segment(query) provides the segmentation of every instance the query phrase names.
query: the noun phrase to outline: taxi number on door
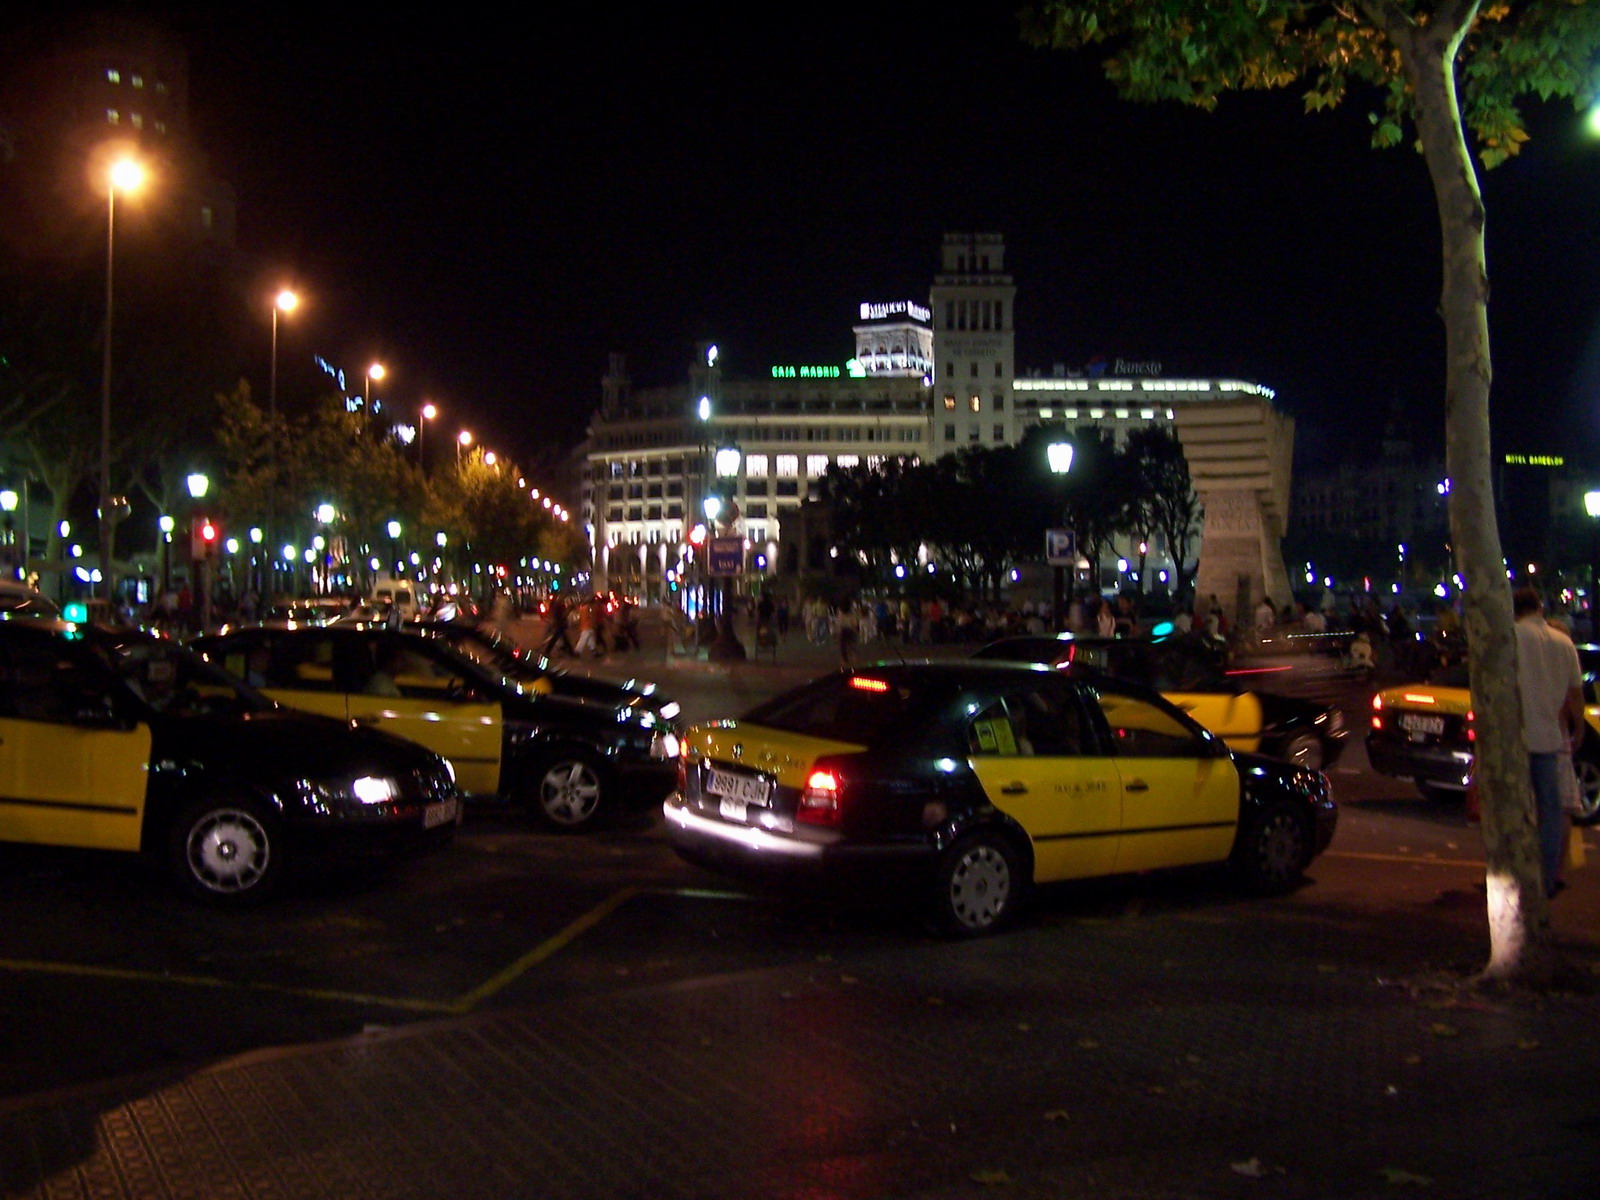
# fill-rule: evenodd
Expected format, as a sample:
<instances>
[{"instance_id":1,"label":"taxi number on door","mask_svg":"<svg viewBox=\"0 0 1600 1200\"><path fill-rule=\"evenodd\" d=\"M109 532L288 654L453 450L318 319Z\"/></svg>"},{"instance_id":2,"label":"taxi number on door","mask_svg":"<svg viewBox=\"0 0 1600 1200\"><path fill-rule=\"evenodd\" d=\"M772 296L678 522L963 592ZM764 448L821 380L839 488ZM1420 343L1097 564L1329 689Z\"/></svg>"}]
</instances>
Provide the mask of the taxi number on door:
<instances>
[{"instance_id":1,"label":"taxi number on door","mask_svg":"<svg viewBox=\"0 0 1600 1200\"><path fill-rule=\"evenodd\" d=\"M742 804L752 804L764 807L769 804L769 786L767 781L760 777L734 774L711 768L706 786L707 792Z\"/></svg>"},{"instance_id":2,"label":"taxi number on door","mask_svg":"<svg viewBox=\"0 0 1600 1200\"><path fill-rule=\"evenodd\" d=\"M459 813L459 799L451 799L425 806L423 817L424 828L433 828L443 824L456 821Z\"/></svg>"},{"instance_id":3,"label":"taxi number on door","mask_svg":"<svg viewBox=\"0 0 1600 1200\"><path fill-rule=\"evenodd\" d=\"M1411 733L1441 735L1444 729L1444 720L1441 716L1407 713L1399 715L1398 723L1400 727Z\"/></svg>"}]
</instances>

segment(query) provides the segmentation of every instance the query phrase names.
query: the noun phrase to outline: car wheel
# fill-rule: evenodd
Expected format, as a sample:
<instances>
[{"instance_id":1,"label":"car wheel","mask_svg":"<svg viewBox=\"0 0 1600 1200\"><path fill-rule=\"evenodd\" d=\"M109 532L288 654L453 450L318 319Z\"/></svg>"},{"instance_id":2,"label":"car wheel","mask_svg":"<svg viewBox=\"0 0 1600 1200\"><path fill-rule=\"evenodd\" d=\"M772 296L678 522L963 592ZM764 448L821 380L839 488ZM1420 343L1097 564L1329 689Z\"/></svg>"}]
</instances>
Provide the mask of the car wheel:
<instances>
[{"instance_id":1,"label":"car wheel","mask_svg":"<svg viewBox=\"0 0 1600 1200\"><path fill-rule=\"evenodd\" d=\"M210 799L194 803L181 812L169 832L169 864L179 888L194 898L221 905L240 906L263 901L275 890L283 870L283 849L279 821L264 804L246 798Z\"/></svg>"},{"instance_id":2,"label":"car wheel","mask_svg":"<svg viewBox=\"0 0 1600 1200\"><path fill-rule=\"evenodd\" d=\"M1324 753L1321 739L1313 733L1301 732L1290 737L1283 746L1280 757L1311 770L1321 770L1324 762Z\"/></svg>"},{"instance_id":3,"label":"car wheel","mask_svg":"<svg viewBox=\"0 0 1600 1200\"><path fill-rule=\"evenodd\" d=\"M941 859L935 882L935 920L942 932L954 937L977 937L997 931L1012 917L1021 903L1026 884L1016 853L1005 837L992 833L978 833L959 840Z\"/></svg>"},{"instance_id":4,"label":"car wheel","mask_svg":"<svg viewBox=\"0 0 1600 1200\"><path fill-rule=\"evenodd\" d=\"M1574 755L1574 765L1579 784L1579 808L1572 818L1574 824L1585 826L1593 825L1600 821L1600 752L1592 754L1586 752Z\"/></svg>"},{"instance_id":5,"label":"car wheel","mask_svg":"<svg viewBox=\"0 0 1600 1200\"><path fill-rule=\"evenodd\" d=\"M540 760L525 791L524 799L541 821L558 830L571 831L591 825L599 814L606 794L606 772L598 757L590 751L573 748L554 751Z\"/></svg>"},{"instance_id":6,"label":"car wheel","mask_svg":"<svg viewBox=\"0 0 1600 1200\"><path fill-rule=\"evenodd\" d=\"M1235 852L1234 865L1248 887L1260 893L1269 894L1287 891L1298 882L1310 857L1309 831L1306 820L1286 804L1271 805L1252 819Z\"/></svg>"}]
</instances>

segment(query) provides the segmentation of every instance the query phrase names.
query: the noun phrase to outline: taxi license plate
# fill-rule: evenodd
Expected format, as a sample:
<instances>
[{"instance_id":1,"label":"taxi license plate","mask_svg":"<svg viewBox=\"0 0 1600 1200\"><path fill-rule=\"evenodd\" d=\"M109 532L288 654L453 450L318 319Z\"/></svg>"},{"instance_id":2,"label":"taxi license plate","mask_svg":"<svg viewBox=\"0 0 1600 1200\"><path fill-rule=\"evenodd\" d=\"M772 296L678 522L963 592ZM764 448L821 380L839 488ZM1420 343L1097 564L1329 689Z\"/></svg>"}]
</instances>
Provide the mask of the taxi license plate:
<instances>
[{"instance_id":1,"label":"taxi license plate","mask_svg":"<svg viewBox=\"0 0 1600 1200\"><path fill-rule=\"evenodd\" d=\"M423 818L424 829L429 829L458 820L459 799L451 799L425 806Z\"/></svg>"},{"instance_id":2,"label":"taxi license plate","mask_svg":"<svg viewBox=\"0 0 1600 1200\"><path fill-rule=\"evenodd\" d=\"M1442 716L1410 713L1402 713L1397 720L1401 728L1414 734L1433 735L1443 734L1444 720Z\"/></svg>"},{"instance_id":3,"label":"taxi license plate","mask_svg":"<svg viewBox=\"0 0 1600 1200\"><path fill-rule=\"evenodd\" d=\"M749 804L765 807L769 805L769 786L767 780L760 777L730 773L710 768L705 790L721 799L735 801L740 807Z\"/></svg>"}]
</instances>

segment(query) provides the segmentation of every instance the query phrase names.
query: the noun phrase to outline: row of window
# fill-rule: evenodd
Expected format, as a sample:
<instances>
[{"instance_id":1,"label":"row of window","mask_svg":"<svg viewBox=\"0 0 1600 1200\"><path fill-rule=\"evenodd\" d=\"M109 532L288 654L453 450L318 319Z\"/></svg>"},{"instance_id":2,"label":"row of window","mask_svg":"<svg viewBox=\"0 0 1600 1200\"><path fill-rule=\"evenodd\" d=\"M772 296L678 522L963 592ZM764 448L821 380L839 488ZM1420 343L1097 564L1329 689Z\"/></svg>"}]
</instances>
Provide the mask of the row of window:
<instances>
[{"instance_id":1,"label":"row of window","mask_svg":"<svg viewBox=\"0 0 1600 1200\"><path fill-rule=\"evenodd\" d=\"M125 77L121 69L114 68L107 68L105 73L108 83L119 85L125 82L132 88L136 90L143 90L146 82L142 74L136 73L130 73ZM168 86L163 80L154 80L153 89L157 95L165 95L169 91Z\"/></svg>"},{"instance_id":2,"label":"row of window","mask_svg":"<svg viewBox=\"0 0 1600 1200\"><path fill-rule=\"evenodd\" d=\"M945 379L954 379L957 375L957 364L952 361L946 361L944 375ZM969 378L980 378L980 365L978 361L973 360L968 363L969 371ZM995 361L993 365L995 378L1004 378L1005 374L1004 365L1001 361Z\"/></svg>"},{"instance_id":3,"label":"row of window","mask_svg":"<svg viewBox=\"0 0 1600 1200\"><path fill-rule=\"evenodd\" d=\"M977 413L982 412L982 397L976 393L971 393L967 400L969 411ZM1000 412L1005 410L1005 398L1003 393L997 392L992 395L991 406L993 411ZM957 407L955 393L945 393L943 400L944 410L953 412Z\"/></svg>"},{"instance_id":4,"label":"row of window","mask_svg":"<svg viewBox=\"0 0 1600 1200\"><path fill-rule=\"evenodd\" d=\"M984 299L946 300L945 321L944 328L948 330L1004 330L1004 301Z\"/></svg>"},{"instance_id":5,"label":"row of window","mask_svg":"<svg viewBox=\"0 0 1600 1200\"><path fill-rule=\"evenodd\" d=\"M128 125L132 128L138 130L144 129L145 125L144 117L141 113L135 112L128 115ZM106 109L106 121L108 125L121 126L123 118L118 109ZM151 122L151 126L155 132L162 134L167 133L167 126L165 120L157 119Z\"/></svg>"},{"instance_id":6,"label":"row of window","mask_svg":"<svg viewBox=\"0 0 1600 1200\"><path fill-rule=\"evenodd\" d=\"M992 441L996 443L1002 443L1006 440L1005 433L1005 428L1003 424L994 424L992 428ZM954 443L956 439L956 426L948 422L944 427L943 440L947 443ZM968 429L968 442L976 443L980 441L980 429L976 424Z\"/></svg>"}]
</instances>

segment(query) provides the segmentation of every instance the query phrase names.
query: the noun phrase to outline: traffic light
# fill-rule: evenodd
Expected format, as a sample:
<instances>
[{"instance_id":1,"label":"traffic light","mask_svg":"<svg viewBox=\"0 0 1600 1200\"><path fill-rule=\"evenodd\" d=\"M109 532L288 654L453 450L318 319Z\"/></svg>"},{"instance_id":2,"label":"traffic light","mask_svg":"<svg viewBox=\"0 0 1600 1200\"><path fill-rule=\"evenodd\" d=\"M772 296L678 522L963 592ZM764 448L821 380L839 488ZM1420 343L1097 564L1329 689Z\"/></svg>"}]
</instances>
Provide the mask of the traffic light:
<instances>
[{"instance_id":1,"label":"traffic light","mask_svg":"<svg viewBox=\"0 0 1600 1200\"><path fill-rule=\"evenodd\" d=\"M220 527L207 517L196 516L192 519L191 532L191 558L196 561L207 560L215 557L220 538Z\"/></svg>"}]
</instances>

